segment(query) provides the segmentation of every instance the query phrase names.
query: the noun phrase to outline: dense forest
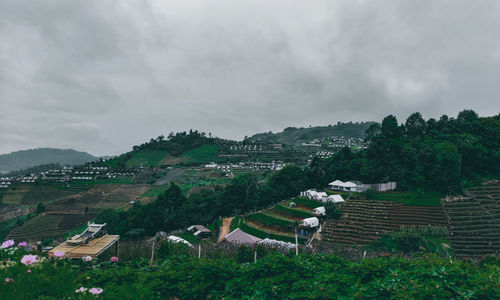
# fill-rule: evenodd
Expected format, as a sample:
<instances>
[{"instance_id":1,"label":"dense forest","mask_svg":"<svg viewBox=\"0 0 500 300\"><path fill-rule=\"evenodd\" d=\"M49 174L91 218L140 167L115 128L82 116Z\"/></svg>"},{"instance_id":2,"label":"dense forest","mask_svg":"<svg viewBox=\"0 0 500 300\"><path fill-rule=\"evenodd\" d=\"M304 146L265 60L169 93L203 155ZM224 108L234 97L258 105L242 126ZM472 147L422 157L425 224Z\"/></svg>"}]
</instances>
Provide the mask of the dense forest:
<instances>
[{"instance_id":1,"label":"dense forest","mask_svg":"<svg viewBox=\"0 0 500 300\"><path fill-rule=\"evenodd\" d=\"M308 142L315 139L329 138L333 136L342 136L356 138L365 138L365 130L374 122L365 122L355 123L351 122L345 123L338 122L336 125L320 126L305 128L288 127L283 130L283 132L275 133L270 132L264 133L258 133L244 140L247 142L269 142L282 143L292 145L299 144L303 142Z\"/></svg>"},{"instance_id":2,"label":"dense forest","mask_svg":"<svg viewBox=\"0 0 500 300\"><path fill-rule=\"evenodd\" d=\"M311 183L315 186L320 187L335 179L346 180L359 180L366 183L397 181L399 189L422 189L454 194L461 193L467 185L479 183L481 179L498 177L500 173L500 115L489 117L479 117L473 110L464 110L455 118L444 115L438 120L431 118L425 121L419 112L409 116L404 124L398 124L397 118L391 115L384 118L382 122L372 124L367 130L366 140L369 144L368 149L355 153L346 148L327 160L314 159L309 170Z\"/></svg>"}]
</instances>

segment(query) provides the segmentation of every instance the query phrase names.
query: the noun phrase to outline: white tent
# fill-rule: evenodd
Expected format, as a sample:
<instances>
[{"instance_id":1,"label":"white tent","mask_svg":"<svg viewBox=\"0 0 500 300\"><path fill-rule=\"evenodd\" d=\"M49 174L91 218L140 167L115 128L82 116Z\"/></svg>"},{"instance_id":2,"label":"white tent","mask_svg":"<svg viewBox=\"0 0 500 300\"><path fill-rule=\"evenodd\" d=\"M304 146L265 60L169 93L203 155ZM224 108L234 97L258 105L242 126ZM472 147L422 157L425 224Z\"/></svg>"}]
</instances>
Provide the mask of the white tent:
<instances>
[{"instance_id":1,"label":"white tent","mask_svg":"<svg viewBox=\"0 0 500 300\"><path fill-rule=\"evenodd\" d=\"M324 216L326 213L325 207L321 206L323 207L318 207L313 209L313 212L314 214Z\"/></svg>"},{"instance_id":2,"label":"white tent","mask_svg":"<svg viewBox=\"0 0 500 300\"><path fill-rule=\"evenodd\" d=\"M336 180L334 181L330 183L329 182L329 186L330 186L334 189L340 189L340 186L345 182L343 182L339 180Z\"/></svg>"},{"instance_id":3,"label":"white tent","mask_svg":"<svg viewBox=\"0 0 500 300\"><path fill-rule=\"evenodd\" d=\"M326 200L328 196L326 192L319 192L317 193L316 194L316 195L314 199L320 201L326 201Z\"/></svg>"},{"instance_id":4,"label":"white tent","mask_svg":"<svg viewBox=\"0 0 500 300\"><path fill-rule=\"evenodd\" d=\"M306 227L311 227L309 228L317 227L319 224L319 219L316 217L310 217L312 218L307 218L302 220L300 225Z\"/></svg>"},{"instance_id":5,"label":"white tent","mask_svg":"<svg viewBox=\"0 0 500 300\"><path fill-rule=\"evenodd\" d=\"M329 202L340 203L344 202L344 200L341 195L331 195L329 196L327 201Z\"/></svg>"},{"instance_id":6,"label":"white tent","mask_svg":"<svg viewBox=\"0 0 500 300\"><path fill-rule=\"evenodd\" d=\"M173 235L167 237L168 240L174 243L183 243L189 246L189 247L193 247L193 245L184 239L181 238Z\"/></svg>"}]
</instances>

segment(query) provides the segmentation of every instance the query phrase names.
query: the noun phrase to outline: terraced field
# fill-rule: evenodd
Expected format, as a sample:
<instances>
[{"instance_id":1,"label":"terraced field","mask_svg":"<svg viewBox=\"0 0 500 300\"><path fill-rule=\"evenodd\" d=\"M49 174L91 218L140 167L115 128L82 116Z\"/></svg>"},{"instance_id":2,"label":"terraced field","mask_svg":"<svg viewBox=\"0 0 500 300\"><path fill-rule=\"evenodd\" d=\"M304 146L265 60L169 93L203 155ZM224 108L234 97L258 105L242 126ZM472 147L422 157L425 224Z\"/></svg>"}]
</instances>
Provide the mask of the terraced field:
<instances>
[{"instance_id":1,"label":"terraced field","mask_svg":"<svg viewBox=\"0 0 500 300\"><path fill-rule=\"evenodd\" d=\"M465 256L478 256L488 254L500 254L500 185L495 184L469 190L469 197L445 199L443 201L449 220L451 236L450 239L456 255Z\"/></svg>"},{"instance_id":2,"label":"terraced field","mask_svg":"<svg viewBox=\"0 0 500 300\"><path fill-rule=\"evenodd\" d=\"M350 199L343 204L342 209L344 214L341 219L325 222L321 233L322 241L339 244L367 244L374 240L379 238L386 233L395 230L403 225L427 225L444 226L448 223L442 206L410 206L392 201L384 201L368 200Z\"/></svg>"},{"instance_id":3,"label":"terraced field","mask_svg":"<svg viewBox=\"0 0 500 300\"><path fill-rule=\"evenodd\" d=\"M101 210L109 208L115 209L125 205L131 201L136 200L141 195L148 190L149 186L145 185L95 185L89 190L79 194L67 197L64 200L58 201L47 206L46 211L53 214L58 213L80 214L84 214L87 207L91 213L97 213Z\"/></svg>"},{"instance_id":4,"label":"terraced field","mask_svg":"<svg viewBox=\"0 0 500 300\"><path fill-rule=\"evenodd\" d=\"M311 209L305 209L289 208L284 204L278 204L270 209L237 218L233 222L238 222L234 227L232 224L232 229L239 227L244 231L260 238L268 238L291 242L295 241L294 227L296 223L305 218L312 216ZM321 206L321 203L310 199L315 203L308 203L315 207ZM299 236L299 241L302 243L306 241L306 238Z\"/></svg>"},{"instance_id":5,"label":"terraced field","mask_svg":"<svg viewBox=\"0 0 500 300\"><path fill-rule=\"evenodd\" d=\"M9 233L8 238L17 241L36 241L48 238L56 238L62 236L65 232L74 228L90 220L96 216L94 215L85 215L63 214L47 214L45 215L40 215L28 221L21 226L15 228Z\"/></svg>"}]
</instances>

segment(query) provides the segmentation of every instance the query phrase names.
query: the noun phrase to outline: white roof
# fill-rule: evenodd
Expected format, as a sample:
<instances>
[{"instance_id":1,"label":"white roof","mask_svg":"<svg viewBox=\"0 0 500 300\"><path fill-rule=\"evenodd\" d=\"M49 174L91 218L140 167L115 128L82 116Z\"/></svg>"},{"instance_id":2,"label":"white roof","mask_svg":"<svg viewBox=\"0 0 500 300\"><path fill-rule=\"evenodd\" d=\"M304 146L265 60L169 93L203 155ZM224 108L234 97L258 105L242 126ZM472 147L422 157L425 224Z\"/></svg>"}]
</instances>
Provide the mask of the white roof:
<instances>
[{"instance_id":1,"label":"white roof","mask_svg":"<svg viewBox=\"0 0 500 300\"><path fill-rule=\"evenodd\" d=\"M318 191L317 196L323 196L321 197L326 196L327 196L327 193L325 192L319 192Z\"/></svg>"},{"instance_id":2,"label":"white roof","mask_svg":"<svg viewBox=\"0 0 500 300\"><path fill-rule=\"evenodd\" d=\"M189 247L193 247L193 245L184 239L181 238L173 235L169 236L168 235L167 239L172 242L177 243L181 242L188 245Z\"/></svg>"},{"instance_id":3,"label":"white roof","mask_svg":"<svg viewBox=\"0 0 500 300\"><path fill-rule=\"evenodd\" d=\"M339 180L336 180L328 184L331 185L335 185L335 186L343 184L345 182L343 182Z\"/></svg>"},{"instance_id":4,"label":"white roof","mask_svg":"<svg viewBox=\"0 0 500 300\"><path fill-rule=\"evenodd\" d=\"M358 186L354 183L349 181L344 183L340 186L347 187L356 187Z\"/></svg>"},{"instance_id":5,"label":"white roof","mask_svg":"<svg viewBox=\"0 0 500 300\"><path fill-rule=\"evenodd\" d=\"M331 201L335 203L342 202L344 202L344 200L341 195L331 195L327 198Z\"/></svg>"},{"instance_id":6,"label":"white roof","mask_svg":"<svg viewBox=\"0 0 500 300\"><path fill-rule=\"evenodd\" d=\"M326 211L324 206L320 206L322 207L313 208L315 209L313 210L315 214L317 214L324 215Z\"/></svg>"},{"instance_id":7,"label":"white roof","mask_svg":"<svg viewBox=\"0 0 500 300\"><path fill-rule=\"evenodd\" d=\"M303 219L301 225L304 226L311 227L315 227L319 225L319 219L316 217L313 217L309 218Z\"/></svg>"}]
</instances>

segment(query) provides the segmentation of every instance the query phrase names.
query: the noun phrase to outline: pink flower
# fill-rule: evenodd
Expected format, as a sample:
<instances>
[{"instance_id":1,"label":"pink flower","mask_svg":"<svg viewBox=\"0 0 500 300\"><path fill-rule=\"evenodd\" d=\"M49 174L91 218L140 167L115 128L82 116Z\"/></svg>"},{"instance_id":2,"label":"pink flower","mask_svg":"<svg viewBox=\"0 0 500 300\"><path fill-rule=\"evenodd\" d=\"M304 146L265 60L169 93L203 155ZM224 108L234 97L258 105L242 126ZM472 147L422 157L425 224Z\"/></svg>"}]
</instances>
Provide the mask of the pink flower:
<instances>
[{"instance_id":1,"label":"pink flower","mask_svg":"<svg viewBox=\"0 0 500 300\"><path fill-rule=\"evenodd\" d=\"M8 283L15 281L11 278L7 277L6 279L5 277L5 282Z\"/></svg>"},{"instance_id":2,"label":"pink flower","mask_svg":"<svg viewBox=\"0 0 500 300\"><path fill-rule=\"evenodd\" d=\"M118 257L114 256L109 259L113 262L117 262L119 260Z\"/></svg>"},{"instance_id":3,"label":"pink flower","mask_svg":"<svg viewBox=\"0 0 500 300\"><path fill-rule=\"evenodd\" d=\"M63 258L61 257L65 256L65 252L63 251L54 251L53 253L56 257Z\"/></svg>"},{"instance_id":4,"label":"pink flower","mask_svg":"<svg viewBox=\"0 0 500 300\"><path fill-rule=\"evenodd\" d=\"M82 257L82 260L86 262L89 262L93 260L94 259L90 256L86 256Z\"/></svg>"},{"instance_id":5,"label":"pink flower","mask_svg":"<svg viewBox=\"0 0 500 300\"><path fill-rule=\"evenodd\" d=\"M31 270L29 269L26 271L29 273L31 273Z\"/></svg>"},{"instance_id":6,"label":"pink flower","mask_svg":"<svg viewBox=\"0 0 500 300\"><path fill-rule=\"evenodd\" d=\"M36 261L37 257L36 255L24 255L22 259L21 260L22 263L28 266Z\"/></svg>"},{"instance_id":7,"label":"pink flower","mask_svg":"<svg viewBox=\"0 0 500 300\"><path fill-rule=\"evenodd\" d=\"M21 242L17 245L20 247L24 247L27 246L27 242L25 241Z\"/></svg>"},{"instance_id":8,"label":"pink flower","mask_svg":"<svg viewBox=\"0 0 500 300\"><path fill-rule=\"evenodd\" d=\"M79 289L75 290L75 293L85 293L87 290L87 288L81 287Z\"/></svg>"},{"instance_id":9,"label":"pink flower","mask_svg":"<svg viewBox=\"0 0 500 300\"><path fill-rule=\"evenodd\" d=\"M98 295L102 293L103 291L103 289L101 288L92 288L88 291L91 293L95 295Z\"/></svg>"},{"instance_id":10,"label":"pink flower","mask_svg":"<svg viewBox=\"0 0 500 300\"><path fill-rule=\"evenodd\" d=\"M15 244L14 240L8 240L4 241L0 247L0 248L4 249L12 246Z\"/></svg>"}]
</instances>

